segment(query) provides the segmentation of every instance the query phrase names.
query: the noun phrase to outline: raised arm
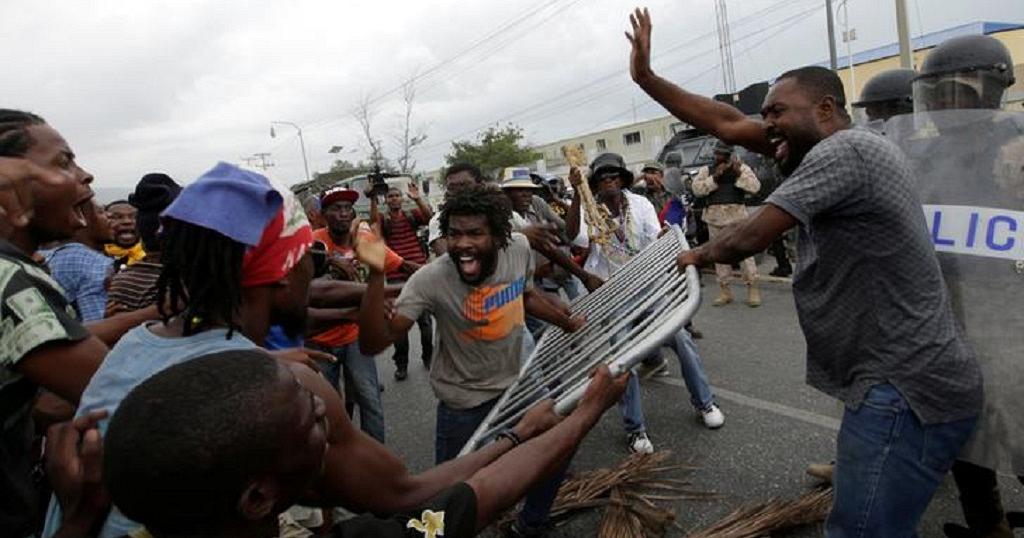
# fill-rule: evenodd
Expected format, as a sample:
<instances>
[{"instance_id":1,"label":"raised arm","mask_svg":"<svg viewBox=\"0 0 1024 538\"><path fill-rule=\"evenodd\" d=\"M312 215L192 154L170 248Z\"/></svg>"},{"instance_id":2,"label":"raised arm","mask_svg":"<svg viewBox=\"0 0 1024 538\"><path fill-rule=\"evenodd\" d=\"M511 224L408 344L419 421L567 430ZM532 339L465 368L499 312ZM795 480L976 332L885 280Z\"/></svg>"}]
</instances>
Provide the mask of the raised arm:
<instances>
[{"instance_id":1,"label":"raised arm","mask_svg":"<svg viewBox=\"0 0 1024 538\"><path fill-rule=\"evenodd\" d=\"M433 214L432 210L428 204L423 199L419 191L418 185L414 182L410 182L407 192L407 196L412 200L413 200L422 214L423 221L429 221Z\"/></svg>"},{"instance_id":2,"label":"raised arm","mask_svg":"<svg viewBox=\"0 0 1024 538\"><path fill-rule=\"evenodd\" d=\"M410 330L415 321L397 314L388 320L385 302L385 273L375 268L371 268L366 291L363 297L359 311L359 343L361 351L368 355L374 355L382 352L395 342L399 337Z\"/></svg>"},{"instance_id":3,"label":"raised arm","mask_svg":"<svg viewBox=\"0 0 1024 538\"><path fill-rule=\"evenodd\" d=\"M772 150L769 145L761 121L749 118L734 107L685 90L654 73L650 63L652 20L647 9L638 9L629 17L633 32L625 34L632 46L630 73L632 79L653 99L682 121L708 132L727 143L741 145L759 153L770 154Z\"/></svg>"}]
</instances>

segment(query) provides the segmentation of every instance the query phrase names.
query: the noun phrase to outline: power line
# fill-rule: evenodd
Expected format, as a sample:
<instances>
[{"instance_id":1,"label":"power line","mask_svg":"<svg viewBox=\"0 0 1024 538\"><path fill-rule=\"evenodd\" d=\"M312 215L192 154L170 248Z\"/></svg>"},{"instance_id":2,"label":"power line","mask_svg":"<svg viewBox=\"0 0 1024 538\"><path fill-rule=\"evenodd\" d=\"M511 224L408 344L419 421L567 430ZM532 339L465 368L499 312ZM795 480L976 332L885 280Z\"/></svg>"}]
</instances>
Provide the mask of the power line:
<instances>
[{"instance_id":1,"label":"power line","mask_svg":"<svg viewBox=\"0 0 1024 538\"><path fill-rule=\"evenodd\" d=\"M615 69L595 79L577 86L552 98L548 98L464 132L424 148L424 150L431 150L448 144L452 141L466 137L492 125L500 124L522 116L533 111L555 106L561 100L579 92L591 89L596 85L602 84L622 75L622 69ZM714 35L715 31L710 31L676 45L668 47L654 56L652 60L660 59L679 49L695 43L701 42ZM629 81L616 83L602 90L597 91L579 101L572 101L567 105L557 105L564 111L581 105L596 99L619 86L628 85ZM769 11L800 2L801 0L783 0L737 20L734 24L744 24L760 16ZM743 40L767 30L775 25L771 25L759 29L738 39L737 42ZM818 10L820 6L816 6L798 13L796 17ZM686 62L715 50L688 57L681 61ZM658 69L667 70L681 62L672 62L669 67L661 67ZM795 17L790 17L776 24L783 23Z\"/></svg>"}]
</instances>

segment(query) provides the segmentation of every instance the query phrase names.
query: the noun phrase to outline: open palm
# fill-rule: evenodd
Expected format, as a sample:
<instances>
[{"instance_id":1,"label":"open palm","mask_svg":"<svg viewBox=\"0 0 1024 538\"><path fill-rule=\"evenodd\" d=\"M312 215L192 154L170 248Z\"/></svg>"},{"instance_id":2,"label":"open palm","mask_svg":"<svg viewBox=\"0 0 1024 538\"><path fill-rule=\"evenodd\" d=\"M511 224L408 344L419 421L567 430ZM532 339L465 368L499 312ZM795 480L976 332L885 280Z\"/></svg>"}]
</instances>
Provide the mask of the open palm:
<instances>
[{"instance_id":1,"label":"open palm","mask_svg":"<svg viewBox=\"0 0 1024 538\"><path fill-rule=\"evenodd\" d=\"M647 8L641 9L637 7L630 17L630 22L632 29L632 34L626 31L625 36L632 46L630 69L630 75L635 82L639 82L651 74L650 57L650 43L652 26L650 16Z\"/></svg>"}]
</instances>

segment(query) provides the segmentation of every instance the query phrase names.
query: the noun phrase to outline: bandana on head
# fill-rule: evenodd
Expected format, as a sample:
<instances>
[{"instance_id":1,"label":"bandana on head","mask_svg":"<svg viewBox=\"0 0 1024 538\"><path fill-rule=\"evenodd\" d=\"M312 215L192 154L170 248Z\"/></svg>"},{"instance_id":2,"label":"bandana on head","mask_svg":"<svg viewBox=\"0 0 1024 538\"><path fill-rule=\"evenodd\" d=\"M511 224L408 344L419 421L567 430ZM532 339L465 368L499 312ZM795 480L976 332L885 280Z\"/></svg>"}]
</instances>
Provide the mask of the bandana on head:
<instances>
[{"instance_id":1,"label":"bandana on head","mask_svg":"<svg viewBox=\"0 0 1024 538\"><path fill-rule=\"evenodd\" d=\"M162 215L216 231L249 247L243 260L243 288L265 285L283 279L301 259L313 242L312 230L299 202L290 190L259 173L221 162L185 188Z\"/></svg>"}]
</instances>

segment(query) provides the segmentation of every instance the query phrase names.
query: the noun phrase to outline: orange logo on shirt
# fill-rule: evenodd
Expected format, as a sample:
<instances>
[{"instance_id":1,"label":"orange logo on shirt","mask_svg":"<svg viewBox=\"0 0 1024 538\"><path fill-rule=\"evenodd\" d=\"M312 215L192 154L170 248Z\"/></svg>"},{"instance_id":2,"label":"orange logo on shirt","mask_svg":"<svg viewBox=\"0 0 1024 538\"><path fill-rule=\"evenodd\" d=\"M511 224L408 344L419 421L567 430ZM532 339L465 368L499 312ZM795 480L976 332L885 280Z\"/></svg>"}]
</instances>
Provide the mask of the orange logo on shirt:
<instances>
[{"instance_id":1,"label":"orange logo on shirt","mask_svg":"<svg viewBox=\"0 0 1024 538\"><path fill-rule=\"evenodd\" d=\"M525 289L525 276L506 285L475 288L466 298L463 305L463 315L470 321L478 325L463 332L465 336L474 340L493 341L505 338L515 329L525 324L525 314L523 296Z\"/></svg>"}]
</instances>

